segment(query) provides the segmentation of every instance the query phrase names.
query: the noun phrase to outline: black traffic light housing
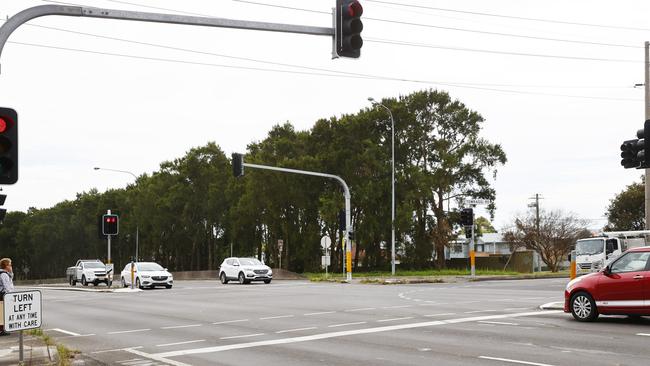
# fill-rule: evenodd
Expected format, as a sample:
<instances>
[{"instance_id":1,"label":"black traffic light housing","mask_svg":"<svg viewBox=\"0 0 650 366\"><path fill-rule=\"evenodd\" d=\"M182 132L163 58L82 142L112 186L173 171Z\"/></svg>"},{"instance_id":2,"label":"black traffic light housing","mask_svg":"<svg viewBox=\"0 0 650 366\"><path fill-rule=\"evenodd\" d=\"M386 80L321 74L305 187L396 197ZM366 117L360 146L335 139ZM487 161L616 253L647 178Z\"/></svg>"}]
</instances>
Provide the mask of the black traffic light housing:
<instances>
[{"instance_id":1,"label":"black traffic light housing","mask_svg":"<svg viewBox=\"0 0 650 366\"><path fill-rule=\"evenodd\" d=\"M232 159L233 173L234 177L240 177L244 175L243 156L243 154L236 153L232 153Z\"/></svg>"},{"instance_id":2,"label":"black traffic light housing","mask_svg":"<svg viewBox=\"0 0 650 366\"><path fill-rule=\"evenodd\" d=\"M363 8L358 0L336 0L335 25L335 46L336 54L341 57L360 58L360 50L363 45L363 40L360 35L363 29L363 24L361 20L361 16L363 12Z\"/></svg>"},{"instance_id":3,"label":"black traffic light housing","mask_svg":"<svg viewBox=\"0 0 650 366\"><path fill-rule=\"evenodd\" d=\"M0 208L0 223L3 222L4 219L6 214L6 209L4 209ZM6 197L6 195L2 194L0 194L0 206L4 205Z\"/></svg>"},{"instance_id":4,"label":"black traffic light housing","mask_svg":"<svg viewBox=\"0 0 650 366\"><path fill-rule=\"evenodd\" d=\"M463 208L461 211L461 217L460 221L463 226L472 226L473 224L474 219L473 210L472 208Z\"/></svg>"},{"instance_id":5,"label":"black traffic light housing","mask_svg":"<svg viewBox=\"0 0 650 366\"><path fill-rule=\"evenodd\" d=\"M641 169L650 168L650 120L646 120L644 124L644 128L637 131L637 139L627 140L622 143L620 147L621 153L621 164L625 169L634 168Z\"/></svg>"},{"instance_id":6,"label":"black traffic light housing","mask_svg":"<svg viewBox=\"0 0 650 366\"><path fill-rule=\"evenodd\" d=\"M10 108L4 108L0 107L0 184L13 184L17 182L18 178L18 119L17 112Z\"/></svg>"},{"instance_id":7,"label":"black traffic light housing","mask_svg":"<svg viewBox=\"0 0 650 366\"><path fill-rule=\"evenodd\" d=\"M119 235L119 216L114 214L106 214L102 216L102 235Z\"/></svg>"}]
</instances>

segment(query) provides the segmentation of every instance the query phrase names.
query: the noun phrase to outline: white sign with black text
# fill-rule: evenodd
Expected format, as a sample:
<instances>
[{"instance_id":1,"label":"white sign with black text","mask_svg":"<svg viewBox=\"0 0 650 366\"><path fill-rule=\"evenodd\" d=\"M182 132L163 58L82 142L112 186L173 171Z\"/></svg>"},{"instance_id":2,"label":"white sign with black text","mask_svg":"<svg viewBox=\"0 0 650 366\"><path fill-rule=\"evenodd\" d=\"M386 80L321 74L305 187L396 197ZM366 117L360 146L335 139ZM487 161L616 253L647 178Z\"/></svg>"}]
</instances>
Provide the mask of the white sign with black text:
<instances>
[{"instance_id":1,"label":"white sign with black text","mask_svg":"<svg viewBox=\"0 0 650 366\"><path fill-rule=\"evenodd\" d=\"M29 291L21 291L6 293L4 297L4 318L5 330L10 332L37 328L41 327L42 319L42 298L40 290L33 290Z\"/></svg>"}]
</instances>

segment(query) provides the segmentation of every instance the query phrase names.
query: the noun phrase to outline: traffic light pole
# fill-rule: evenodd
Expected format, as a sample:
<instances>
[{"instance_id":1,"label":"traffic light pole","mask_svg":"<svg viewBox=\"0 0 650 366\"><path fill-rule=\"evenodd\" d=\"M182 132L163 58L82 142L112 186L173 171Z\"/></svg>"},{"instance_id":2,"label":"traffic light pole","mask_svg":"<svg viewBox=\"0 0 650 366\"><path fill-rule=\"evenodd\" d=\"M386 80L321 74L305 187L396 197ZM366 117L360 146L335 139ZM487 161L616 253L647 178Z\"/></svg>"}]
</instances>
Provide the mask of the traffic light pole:
<instances>
[{"instance_id":1,"label":"traffic light pole","mask_svg":"<svg viewBox=\"0 0 650 366\"><path fill-rule=\"evenodd\" d=\"M107 261L106 265L112 268L111 265L111 239L112 235L107 235ZM112 278L112 273L107 273L106 275L108 278L108 285L110 288L112 283L111 276ZM107 214L111 216L111 210L107 210Z\"/></svg>"},{"instance_id":2,"label":"traffic light pole","mask_svg":"<svg viewBox=\"0 0 650 366\"><path fill-rule=\"evenodd\" d=\"M346 281L351 283L352 277L352 273L351 266L352 262L351 253L351 243L349 239L349 234L351 231L351 210L350 203L351 195L348 186L344 180L338 176L330 174L308 171L276 167L255 164L245 163L245 162L241 164L246 167L269 170L291 173L323 177L337 180L342 186L344 190L345 208L345 220L346 228L344 237L346 248L345 253L346 251Z\"/></svg>"},{"instance_id":3,"label":"traffic light pole","mask_svg":"<svg viewBox=\"0 0 650 366\"><path fill-rule=\"evenodd\" d=\"M0 55L9 36L21 25L34 18L51 15L86 17L150 22L174 24L202 26L278 32L335 37L335 28L309 26L241 20L211 17L202 17L172 14L141 12L80 6L56 5L41 5L26 9L9 18L0 28Z\"/></svg>"},{"instance_id":4,"label":"traffic light pole","mask_svg":"<svg viewBox=\"0 0 650 366\"><path fill-rule=\"evenodd\" d=\"M645 93L644 105L645 117L646 120L650 119L650 42L645 41L645 63L644 67L645 75L644 87ZM650 229L650 169L646 168L645 171L645 228L646 230Z\"/></svg>"}]
</instances>

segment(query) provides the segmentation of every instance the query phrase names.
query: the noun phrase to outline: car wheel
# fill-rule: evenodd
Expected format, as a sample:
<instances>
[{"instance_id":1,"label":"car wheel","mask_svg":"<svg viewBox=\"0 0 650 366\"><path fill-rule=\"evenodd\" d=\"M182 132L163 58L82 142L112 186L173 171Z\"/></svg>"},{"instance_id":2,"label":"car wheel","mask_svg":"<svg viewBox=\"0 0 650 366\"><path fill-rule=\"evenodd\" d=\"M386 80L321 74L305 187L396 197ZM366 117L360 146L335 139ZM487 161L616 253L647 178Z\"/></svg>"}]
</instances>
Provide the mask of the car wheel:
<instances>
[{"instance_id":1,"label":"car wheel","mask_svg":"<svg viewBox=\"0 0 650 366\"><path fill-rule=\"evenodd\" d=\"M240 272L238 276L238 282L241 284L247 284L248 282L245 277L244 273L242 272Z\"/></svg>"},{"instance_id":2,"label":"car wheel","mask_svg":"<svg viewBox=\"0 0 650 366\"><path fill-rule=\"evenodd\" d=\"M584 322L594 321L598 317L598 313L595 302L592 297L592 296L585 292L578 292L571 296L570 303L570 309L573 316L576 320Z\"/></svg>"},{"instance_id":3,"label":"car wheel","mask_svg":"<svg viewBox=\"0 0 650 366\"><path fill-rule=\"evenodd\" d=\"M136 278L136 287L140 289L144 289L143 288L141 285L139 278Z\"/></svg>"},{"instance_id":4,"label":"car wheel","mask_svg":"<svg viewBox=\"0 0 650 366\"><path fill-rule=\"evenodd\" d=\"M227 284L228 282L227 275L226 277L225 272L222 272L220 275L220 280L222 284Z\"/></svg>"},{"instance_id":5,"label":"car wheel","mask_svg":"<svg viewBox=\"0 0 650 366\"><path fill-rule=\"evenodd\" d=\"M125 281L124 277L121 277L121 284L124 289L125 287L126 289L127 285Z\"/></svg>"},{"instance_id":6,"label":"car wheel","mask_svg":"<svg viewBox=\"0 0 650 366\"><path fill-rule=\"evenodd\" d=\"M88 282L86 280L85 275L83 275L82 278L81 282L83 286L88 286Z\"/></svg>"},{"instance_id":7,"label":"car wheel","mask_svg":"<svg viewBox=\"0 0 650 366\"><path fill-rule=\"evenodd\" d=\"M264 280L265 285L266 284L270 284L272 280L270 279L266 279L268 280Z\"/></svg>"},{"instance_id":8,"label":"car wheel","mask_svg":"<svg viewBox=\"0 0 650 366\"><path fill-rule=\"evenodd\" d=\"M97 280L96 282L95 280L93 283L93 287L94 285L96 287L98 284Z\"/></svg>"},{"instance_id":9,"label":"car wheel","mask_svg":"<svg viewBox=\"0 0 650 366\"><path fill-rule=\"evenodd\" d=\"M71 286L76 286L76 282L71 275L69 282Z\"/></svg>"}]
</instances>

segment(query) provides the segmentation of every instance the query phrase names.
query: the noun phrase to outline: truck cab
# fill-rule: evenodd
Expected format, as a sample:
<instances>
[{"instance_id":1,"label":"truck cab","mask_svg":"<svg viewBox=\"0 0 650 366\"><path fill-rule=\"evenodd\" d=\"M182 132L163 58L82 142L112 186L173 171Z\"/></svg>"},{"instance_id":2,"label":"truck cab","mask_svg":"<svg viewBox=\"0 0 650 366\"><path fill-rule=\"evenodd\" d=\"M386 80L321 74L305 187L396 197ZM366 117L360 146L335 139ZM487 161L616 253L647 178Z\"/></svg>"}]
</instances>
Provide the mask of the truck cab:
<instances>
[{"instance_id":1,"label":"truck cab","mask_svg":"<svg viewBox=\"0 0 650 366\"><path fill-rule=\"evenodd\" d=\"M606 263L610 260L619 256L623 252L622 244L619 238L596 237L594 238L581 239L576 242L576 273L579 275L596 272L605 267Z\"/></svg>"}]
</instances>

